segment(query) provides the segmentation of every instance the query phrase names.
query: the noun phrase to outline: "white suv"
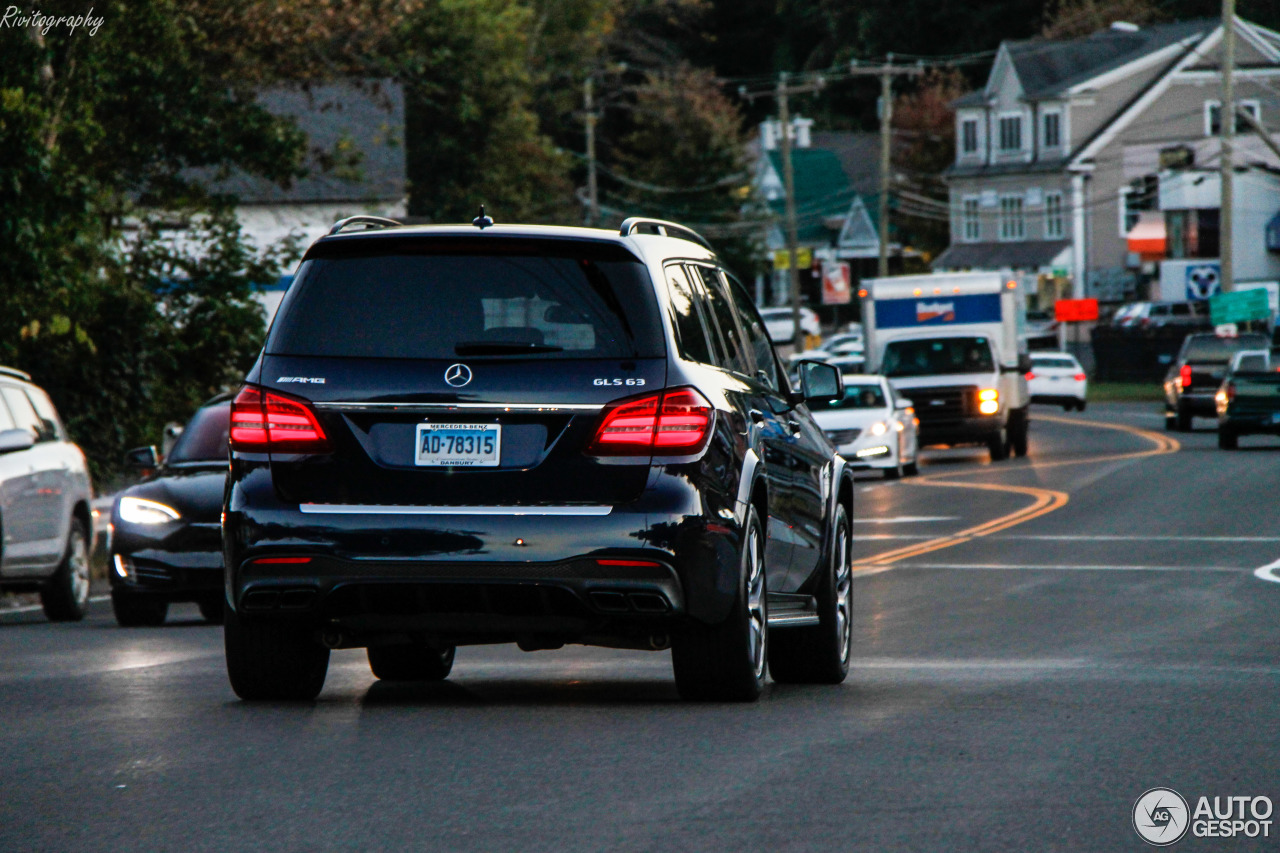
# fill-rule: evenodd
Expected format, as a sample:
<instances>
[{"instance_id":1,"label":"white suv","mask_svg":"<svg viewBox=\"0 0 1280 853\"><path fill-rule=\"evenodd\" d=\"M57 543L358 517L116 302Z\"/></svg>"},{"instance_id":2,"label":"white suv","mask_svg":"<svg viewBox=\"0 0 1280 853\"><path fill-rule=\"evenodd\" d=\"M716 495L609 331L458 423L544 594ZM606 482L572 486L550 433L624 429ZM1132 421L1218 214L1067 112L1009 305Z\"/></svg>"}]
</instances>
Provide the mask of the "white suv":
<instances>
[{"instance_id":1,"label":"white suv","mask_svg":"<svg viewBox=\"0 0 1280 853\"><path fill-rule=\"evenodd\" d=\"M91 509L92 489L84 454L69 440L52 403L43 390L31 383L29 374L0 366L0 530L4 534L0 546L0 591L39 592L45 613L53 621L76 621L84 617L89 597L89 553L94 534Z\"/></svg>"}]
</instances>

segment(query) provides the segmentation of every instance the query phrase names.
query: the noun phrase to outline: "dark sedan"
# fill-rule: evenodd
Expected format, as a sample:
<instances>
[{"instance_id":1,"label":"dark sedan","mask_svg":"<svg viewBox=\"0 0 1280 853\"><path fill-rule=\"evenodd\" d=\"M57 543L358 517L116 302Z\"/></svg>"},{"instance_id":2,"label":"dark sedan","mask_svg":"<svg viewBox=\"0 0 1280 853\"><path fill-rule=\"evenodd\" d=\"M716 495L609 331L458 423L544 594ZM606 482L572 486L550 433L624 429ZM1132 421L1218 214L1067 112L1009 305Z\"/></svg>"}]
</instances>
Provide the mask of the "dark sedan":
<instances>
[{"instance_id":1,"label":"dark sedan","mask_svg":"<svg viewBox=\"0 0 1280 853\"><path fill-rule=\"evenodd\" d=\"M145 480L119 494L112 509L113 536L111 565L112 605L120 626L158 625L164 622L171 602L196 602L207 621L221 622L223 613L220 514L226 478L230 399L218 396L196 412L167 457L161 462L152 446L129 452L129 462L147 472Z\"/></svg>"}]
</instances>

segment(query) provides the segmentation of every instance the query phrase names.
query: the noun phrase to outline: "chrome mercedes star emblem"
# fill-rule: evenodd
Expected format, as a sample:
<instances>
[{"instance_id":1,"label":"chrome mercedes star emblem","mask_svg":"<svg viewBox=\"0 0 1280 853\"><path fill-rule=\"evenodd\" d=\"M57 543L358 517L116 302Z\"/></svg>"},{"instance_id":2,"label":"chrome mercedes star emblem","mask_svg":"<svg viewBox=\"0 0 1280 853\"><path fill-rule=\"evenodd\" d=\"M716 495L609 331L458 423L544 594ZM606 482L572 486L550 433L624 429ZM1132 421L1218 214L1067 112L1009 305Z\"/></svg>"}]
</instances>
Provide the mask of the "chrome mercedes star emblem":
<instances>
[{"instance_id":1,"label":"chrome mercedes star emblem","mask_svg":"<svg viewBox=\"0 0 1280 853\"><path fill-rule=\"evenodd\" d=\"M450 366L446 371L444 377L446 383L453 387L462 387L468 384L472 381L473 375L471 369L465 364L458 363Z\"/></svg>"}]
</instances>

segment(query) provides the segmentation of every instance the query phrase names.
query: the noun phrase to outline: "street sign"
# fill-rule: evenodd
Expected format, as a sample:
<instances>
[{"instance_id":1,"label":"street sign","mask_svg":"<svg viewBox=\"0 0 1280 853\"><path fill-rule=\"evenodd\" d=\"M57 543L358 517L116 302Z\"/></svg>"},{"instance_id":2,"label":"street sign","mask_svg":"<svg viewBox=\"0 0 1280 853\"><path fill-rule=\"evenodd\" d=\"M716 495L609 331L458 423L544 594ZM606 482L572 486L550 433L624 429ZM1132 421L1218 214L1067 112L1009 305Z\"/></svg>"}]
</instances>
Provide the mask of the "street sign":
<instances>
[{"instance_id":1,"label":"street sign","mask_svg":"<svg viewBox=\"0 0 1280 853\"><path fill-rule=\"evenodd\" d=\"M1055 304L1055 319L1060 322L1077 322L1094 321L1098 319L1099 314L1098 299L1087 298L1089 299L1069 299L1058 300Z\"/></svg>"},{"instance_id":2,"label":"street sign","mask_svg":"<svg viewBox=\"0 0 1280 853\"><path fill-rule=\"evenodd\" d=\"M849 262L833 262L827 261L822 264L822 304L848 304L851 299L851 274Z\"/></svg>"},{"instance_id":3,"label":"street sign","mask_svg":"<svg viewBox=\"0 0 1280 853\"><path fill-rule=\"evenodd\" d=\"M1266 290L1260 288L1213 295L1209 300L1211 322L1216 326L1269 319L1270 313L1269 297Z\"/></svg>"},{"instance_id":4,"label":"street sign","mask_svg":"<svg viewBox=\"0 0 1280 853\"><path fill-rule=\"evenodd\" d=\"M789 269L791 265L790 260L790 254L789 250L784 249L775 251L773 256L774 264L774 269L779 270ZM798 268L802 269L811 268L813 261L813 253L811 248L807 247L797 247Z\"/></svg>"}]
</instances>

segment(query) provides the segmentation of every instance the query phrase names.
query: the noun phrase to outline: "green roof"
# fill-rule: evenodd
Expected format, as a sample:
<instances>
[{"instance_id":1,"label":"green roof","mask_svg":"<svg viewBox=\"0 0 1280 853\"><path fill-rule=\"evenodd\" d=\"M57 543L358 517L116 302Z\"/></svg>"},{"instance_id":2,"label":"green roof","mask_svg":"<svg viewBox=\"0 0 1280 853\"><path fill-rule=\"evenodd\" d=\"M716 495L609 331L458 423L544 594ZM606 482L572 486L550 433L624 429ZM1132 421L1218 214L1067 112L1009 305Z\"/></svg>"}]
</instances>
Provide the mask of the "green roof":
<instances>
[{"instance_id":1,"label":"green roof","mask_svg":"<svg viewBox=\"0 0 1280 853\"><path fill-rule=\"evenodd\" d=\"M809 245L825 245L830 243L831 235L824 225L824 218L845 216L856 194L835 153L825 149L802 148L792 150L791 154L795 193L797 226L799 243ZM780 151L768 151L769 161L781 179L783 174ZM785 216L785 198L780 197L769 205L782 221Z\"/></svg>"}]
</instances>

